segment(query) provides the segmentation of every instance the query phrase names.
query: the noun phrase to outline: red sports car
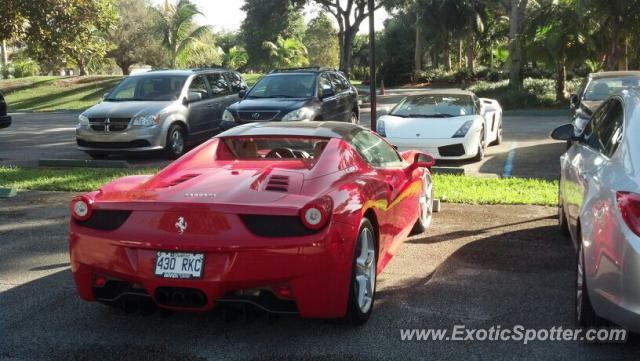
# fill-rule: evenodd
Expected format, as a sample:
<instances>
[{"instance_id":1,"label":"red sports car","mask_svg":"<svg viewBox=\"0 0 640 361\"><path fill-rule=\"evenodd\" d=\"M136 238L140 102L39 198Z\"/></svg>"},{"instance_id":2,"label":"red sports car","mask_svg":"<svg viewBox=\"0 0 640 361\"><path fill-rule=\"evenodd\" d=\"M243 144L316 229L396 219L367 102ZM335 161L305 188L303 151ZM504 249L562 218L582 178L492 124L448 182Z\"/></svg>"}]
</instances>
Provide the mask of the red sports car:
<instances>
[{"instance_id":1,"label":"red sports car","mask_svg":"<svg viewBox=\"0 0 640 361\"><path fill-rule=\"evenodd\" d=\"M354 324L364 323L370 316L375 297L376 277L385 267L412 230L421 232L431 224L434 190L429 169L434 163L433 156L413 151L399 153L381 137L360 126L339 122L248 123L225 132L198 147L153 176L130 176L116 180L93 192L74 198L71 203L72 217L69 234L72 271L81 299L126 306L140 302L155 304L164 309L206 311L223 302L252 304L270 312L293 313L312 318L344 318Z\"/></svg>"}]
</instances>

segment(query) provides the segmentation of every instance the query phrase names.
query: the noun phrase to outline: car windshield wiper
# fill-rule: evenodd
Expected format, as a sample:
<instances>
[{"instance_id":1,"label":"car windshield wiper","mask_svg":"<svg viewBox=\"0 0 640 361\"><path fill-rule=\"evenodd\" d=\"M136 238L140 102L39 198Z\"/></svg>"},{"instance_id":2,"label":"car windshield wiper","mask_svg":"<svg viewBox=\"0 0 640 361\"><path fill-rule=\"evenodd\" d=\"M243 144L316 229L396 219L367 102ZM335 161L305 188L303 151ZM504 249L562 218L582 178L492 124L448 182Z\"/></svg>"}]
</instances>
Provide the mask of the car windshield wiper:
<instances>
[{"instance_id":1,"label":"car windshield wiper","mask_svg":"<svg viewBox=\"0 0 640 361\"><path fill-rule=\"evenodd\" d=\"M412 114L408 115L409 117L420 118L444 118L455 117L457 116L445 113L436 113L432 114Z\"/></svg>"}]
</instances>

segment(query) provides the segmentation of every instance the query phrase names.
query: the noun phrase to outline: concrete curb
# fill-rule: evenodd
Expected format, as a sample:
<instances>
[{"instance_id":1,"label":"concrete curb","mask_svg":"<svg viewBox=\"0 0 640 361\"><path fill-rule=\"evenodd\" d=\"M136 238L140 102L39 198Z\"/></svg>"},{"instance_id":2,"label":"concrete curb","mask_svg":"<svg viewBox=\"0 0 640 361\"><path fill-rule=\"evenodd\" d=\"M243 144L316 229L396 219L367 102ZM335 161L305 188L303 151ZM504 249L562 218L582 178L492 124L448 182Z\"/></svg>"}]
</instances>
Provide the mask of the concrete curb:
<instances>
[{"instance_id":1,"label":"concrete curb","mask_svg":"<svg viewBox=\"0 0 640 361\"><path fill-rule=\"evenodd\" d=\"M118 160L87 160L65 159L38 159L38 167L63 167L96 168L130 168L129 162Z\"/></svg>"}]
</instances>

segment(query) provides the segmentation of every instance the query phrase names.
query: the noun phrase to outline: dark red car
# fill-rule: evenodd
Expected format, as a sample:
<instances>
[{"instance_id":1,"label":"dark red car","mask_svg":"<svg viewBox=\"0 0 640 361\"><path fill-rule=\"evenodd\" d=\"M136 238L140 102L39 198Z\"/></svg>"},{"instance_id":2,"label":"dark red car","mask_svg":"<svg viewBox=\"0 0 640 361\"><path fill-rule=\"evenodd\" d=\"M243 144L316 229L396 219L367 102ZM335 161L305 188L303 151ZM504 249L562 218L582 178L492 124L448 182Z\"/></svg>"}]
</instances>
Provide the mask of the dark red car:
<instances>
[{"instance_id":1,"label":"dark red car","mask_svg":"<svg viewBox=\"0 0 640 361\"><path fill-rule=\"evenodd\" d=\"M299 313L302 317L325 318L345 318L355 324L365 322L370 315L375 297L376 276L385 268L412 230L423 231L432 222L433 188L429 169L434 163L432 156L414 151L399 153L377 134L359 126L341 122L279 122L248 124L234 128L201 145L154 176L132 176L119 179L95 191L76 198L71 202L70 247L72 269L79 294L85 300L126 305L147 301L166 309L207 311L222 302L249 303L271 312Z\"/></svg>"}]
</instances>

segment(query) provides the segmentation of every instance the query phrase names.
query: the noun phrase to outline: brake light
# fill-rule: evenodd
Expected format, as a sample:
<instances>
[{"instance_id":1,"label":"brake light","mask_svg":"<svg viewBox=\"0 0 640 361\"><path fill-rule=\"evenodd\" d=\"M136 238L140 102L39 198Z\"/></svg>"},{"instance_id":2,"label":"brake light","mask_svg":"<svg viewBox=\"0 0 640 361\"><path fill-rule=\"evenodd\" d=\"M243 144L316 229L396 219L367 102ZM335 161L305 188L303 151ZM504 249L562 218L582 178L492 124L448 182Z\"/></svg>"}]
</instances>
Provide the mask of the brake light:
<instances>
[{"instance_id":1,"label":"brake light","mask_svg":"<svg viewBox=\"0 0 640 361\"><path fill-rule=\"evenodd\" d=\"M85 221L91 218L92 212L92 203L87 196L80 196L73 199L71 203L71 213L73 218L80 221Z\"/></svg>"},{"instance_id":2,"label":"brake light","mask_svg":"<svg viewBox=\"0 0 640 361\"><path fill-rule=\"evenodd\" d=\"M322 229L328 222L332 213L333 203L331 198L327 196L320 198L313 201L303 207L300 212L300 218L305 227L314 230Z\"/></svg>"},{"instance_id":3,"label":"brake light","mask_svg":"<svg viewBox=\"0 0 640 361\"><path fill-rule=\"evenodd\" d=\"M640 236L640 194L633 193L627 192L617 192L617 200L621 215L626 224L636 235Z\"/></svg>"}]
</instances>

